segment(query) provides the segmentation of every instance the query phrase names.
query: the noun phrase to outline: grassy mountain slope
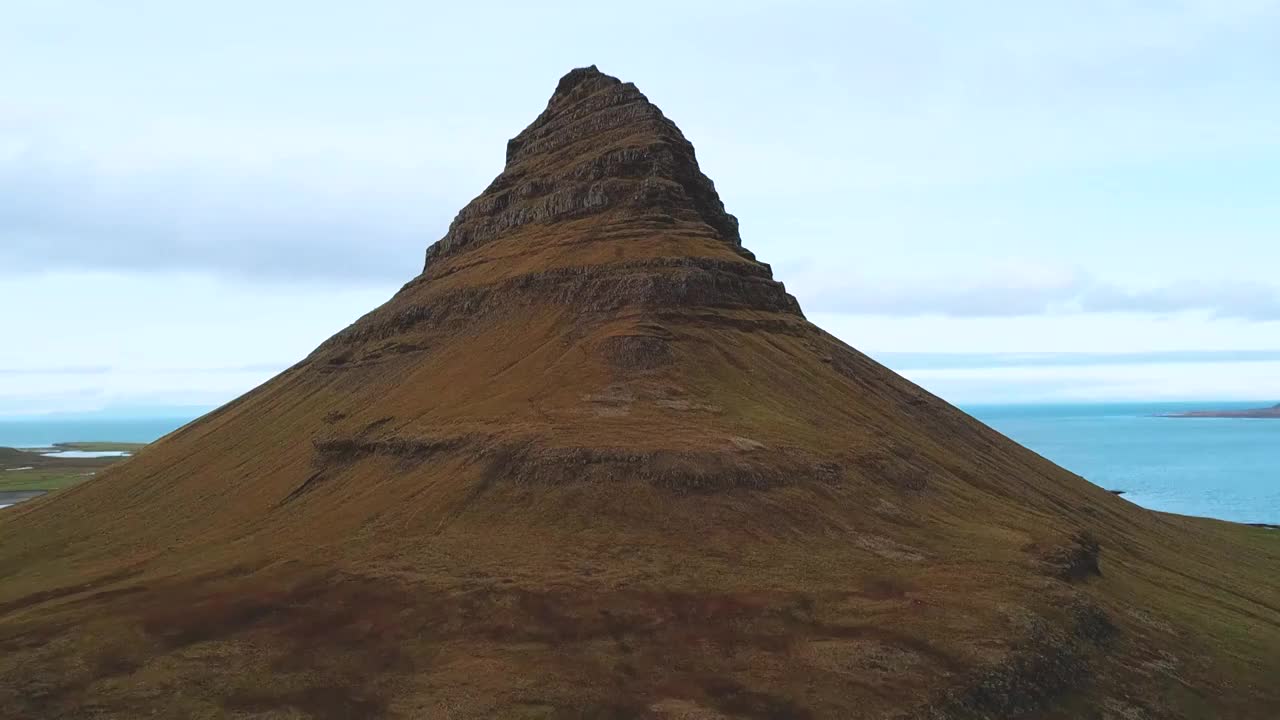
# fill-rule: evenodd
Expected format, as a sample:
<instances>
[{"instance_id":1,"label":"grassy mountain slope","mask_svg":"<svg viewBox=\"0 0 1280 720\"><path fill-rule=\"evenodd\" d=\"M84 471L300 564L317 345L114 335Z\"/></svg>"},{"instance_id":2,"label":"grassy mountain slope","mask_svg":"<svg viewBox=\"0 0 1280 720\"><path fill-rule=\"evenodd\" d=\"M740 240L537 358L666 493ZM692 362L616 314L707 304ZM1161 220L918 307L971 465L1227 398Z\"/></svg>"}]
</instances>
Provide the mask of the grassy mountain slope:
<instances>
[{"instance_id":1,"label":"grassy mountain slope","mask_svg":"<svg viewBox=\"0 0 1280 720\"><path fill-rule=\"evenodd\" d=\"M509 145L507 168L429 252L426 271L390 300L270 382L80 486L0 514L0 717L879 718L1272 718L1280 700L1280 533L1145 511L1032 454L809 324L767 267L746 251L682 135L640 92L590 68L565 76L543 115Z\"/></svg>"}]
</instances>

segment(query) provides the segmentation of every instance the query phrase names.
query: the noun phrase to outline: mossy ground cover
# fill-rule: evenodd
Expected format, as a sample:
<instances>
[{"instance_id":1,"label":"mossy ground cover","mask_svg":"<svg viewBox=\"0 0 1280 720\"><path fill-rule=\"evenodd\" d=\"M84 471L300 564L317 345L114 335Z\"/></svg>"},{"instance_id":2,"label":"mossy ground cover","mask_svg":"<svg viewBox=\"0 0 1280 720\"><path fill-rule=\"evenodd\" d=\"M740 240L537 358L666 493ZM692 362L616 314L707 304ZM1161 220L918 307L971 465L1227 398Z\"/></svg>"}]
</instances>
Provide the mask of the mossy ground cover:
<instances>
[{"instance_id":1,"label":"mossy ground cover","mask_svg":"<svg viewBox=\"0 0 1280 720\"><path fill-rule=\"evenodd\" d=\"M55 457L43 453L61 451L106 452L123 452L134 453L146 445L141 443L96 442L70 442L57 444L49 448L30 449L0 448L0 492L40 491L51 492L67 488L88 480L103 470L128 457L77 458Z\"/></svg>"}]
</instances>

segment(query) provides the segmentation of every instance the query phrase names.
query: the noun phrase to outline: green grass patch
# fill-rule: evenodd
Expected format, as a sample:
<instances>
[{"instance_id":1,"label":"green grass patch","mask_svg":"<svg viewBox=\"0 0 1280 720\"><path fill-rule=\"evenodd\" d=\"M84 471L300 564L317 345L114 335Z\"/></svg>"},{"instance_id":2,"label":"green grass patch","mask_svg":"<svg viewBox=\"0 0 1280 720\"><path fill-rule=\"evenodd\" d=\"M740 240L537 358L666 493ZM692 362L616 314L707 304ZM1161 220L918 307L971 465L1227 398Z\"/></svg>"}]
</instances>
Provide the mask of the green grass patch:
<instances>
[{"instance_id":1,"label":"green grass patch","mask_svg":"<svg viewBox=\"0 0 1280 720\"><path fill-rule=\"evenodd\" d=\"M0 492L25 491L55 491L86 481L113 464L125 460L128 456L114 456L95 458L69 458L46 455L41 453L52 451L117 452L135 453L145 445L140 443L101 442L67 442L39 451L27 451L10 448L0 448Z\"/></svg>"},{"instance_id":2,"label":"green grass patch","mask_svg":"<svg viewBox=\"0 0 1280 720\"><path fill-rule=\"evenodd\" d=\"M96 471L57 469L32 469L34 470L6 471L0 473L0 492L9 491L20 491L39 490L52 491L72 486L89 479L94 476Z\"/></svg>"},{"instance_id":3,"label":"green grass patch","mask_svg":"<svg viewBox=\"0 0 1280 720\"><path fill-rule=\"evenodd\" d=\"M92 442L75 442L57 443L53 446L59 450L67 450L93 452L101 452L116 451L135 452L145 447L146 443L96 441Z\"/></svg>"}]
</instances>

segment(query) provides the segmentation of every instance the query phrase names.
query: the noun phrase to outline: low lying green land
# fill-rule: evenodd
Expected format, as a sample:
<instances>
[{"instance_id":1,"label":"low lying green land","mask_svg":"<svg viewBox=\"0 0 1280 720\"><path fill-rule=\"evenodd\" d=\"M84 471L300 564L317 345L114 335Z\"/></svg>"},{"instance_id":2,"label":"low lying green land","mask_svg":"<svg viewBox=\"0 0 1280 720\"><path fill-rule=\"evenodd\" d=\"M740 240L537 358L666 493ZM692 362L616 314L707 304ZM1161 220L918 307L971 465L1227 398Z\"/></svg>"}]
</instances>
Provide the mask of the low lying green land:
<instances>
[{"instance_id":1,"label":"low lying green land","mask_svg":"<svg viewBox=\"0 0 1280 720\"><path fill-rule=\"evenodd\" d=\"M7 499L16 501L27 498L11 497L6 499L5 494L11 493L52 492L83 482L111 465L128 459L127 455L96 458L53 457L41 453L65 451L98 452L135 452L146 444L139 443L95 442L57 443L49 448L26 449L0 448L0 504L6 504Z\"/></svg>"},{"instance_id":2,"label":"low lying green land","mask_svg":"<svg viewBox=\"0 0 1280 720\"><path fill-rule=\"evenodd\" d=\"M55 443L53 448L58 451L114 452L119 451L133 453L145 447L146 443L115 442L75 442Z\"/></svg>"}]
</instances>

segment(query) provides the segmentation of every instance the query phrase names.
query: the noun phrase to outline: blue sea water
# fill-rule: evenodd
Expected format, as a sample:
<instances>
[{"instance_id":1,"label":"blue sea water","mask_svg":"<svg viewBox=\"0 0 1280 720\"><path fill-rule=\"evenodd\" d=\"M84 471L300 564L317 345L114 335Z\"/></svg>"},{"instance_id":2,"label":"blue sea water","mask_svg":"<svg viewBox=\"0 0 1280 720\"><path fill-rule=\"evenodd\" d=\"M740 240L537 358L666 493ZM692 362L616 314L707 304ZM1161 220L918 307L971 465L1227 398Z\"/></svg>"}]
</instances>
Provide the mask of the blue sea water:
<instances>
[{"instance_id":1,"label":"blue sea water","mask_svg":"<svg viewBox=\"0 0 1280 720\"><path fill-rule=\"evenodd\" d=\"M966 412L1041 455L1107 489L1125 491L1124 498L1150 509L1243 522L1280 524L1280 419L1165 418L1158 414L1207 409L1240 409L1271 406L1274 400L1251 403L1140 403L1111 404L966 406Z\"/></svg>"},{"instance_id":2,"label":"blue sea water","mask_svg":"<svg viewBox=\"0 0 1280 720\"><path fill-rule=\"evenodd\" d=\"M113 442L151 442L180 427L195 417L176 417L148 418L80 418L73 419L39 418L28 420L0 419L0 447L47 447L58 442L108 441Z\"/></svg>"},{"instance_id":3,"label":"blue sea water","mask_svg":"<svg viewBox=\"0 0 1280 720\"><path fill-rule=\"evenodd\" d=\"M1145 403L1053 405L970 405L965 411L1018 442L1108 490L1124 490L1126 499L1152 509L1238 521L1280 524L1280 419L1171 419L1158 414L1199 409L1232 409L1274 405L1274 400L1251 403ZM33 447L68 441L151 442L195 418L191 416L161 418L0 420L0 447Z\"/></svg>"}]
</instances>

